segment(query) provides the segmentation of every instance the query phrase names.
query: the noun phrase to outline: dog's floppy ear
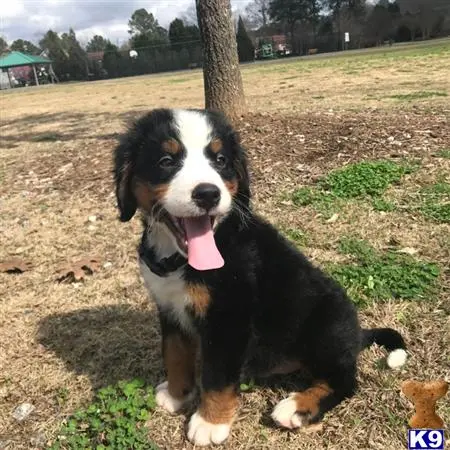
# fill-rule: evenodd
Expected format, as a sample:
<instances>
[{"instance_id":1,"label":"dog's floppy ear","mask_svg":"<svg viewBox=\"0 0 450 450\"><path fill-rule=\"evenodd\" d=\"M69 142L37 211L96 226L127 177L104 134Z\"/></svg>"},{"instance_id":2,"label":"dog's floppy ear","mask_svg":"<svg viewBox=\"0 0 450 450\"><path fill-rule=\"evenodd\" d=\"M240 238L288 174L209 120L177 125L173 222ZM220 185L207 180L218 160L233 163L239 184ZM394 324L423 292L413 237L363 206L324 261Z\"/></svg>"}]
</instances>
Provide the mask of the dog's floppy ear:
<instances>
[{"instance_id":1,"label":"dog's floppy ear","mask_svg":"<svg viewBox=\"0 0 450 450\"><path fill-rule=\"evenodd\" d=\"M115 165L114 169L116 188L116 193L117 201L120 213L120 220L123 222L129 221L135 214L137 207L137 202L132 190L133 166L133 162L131 158L131 153L130 144L126 142L121 142L115 150Z\"/></svg>"}]
</instances>

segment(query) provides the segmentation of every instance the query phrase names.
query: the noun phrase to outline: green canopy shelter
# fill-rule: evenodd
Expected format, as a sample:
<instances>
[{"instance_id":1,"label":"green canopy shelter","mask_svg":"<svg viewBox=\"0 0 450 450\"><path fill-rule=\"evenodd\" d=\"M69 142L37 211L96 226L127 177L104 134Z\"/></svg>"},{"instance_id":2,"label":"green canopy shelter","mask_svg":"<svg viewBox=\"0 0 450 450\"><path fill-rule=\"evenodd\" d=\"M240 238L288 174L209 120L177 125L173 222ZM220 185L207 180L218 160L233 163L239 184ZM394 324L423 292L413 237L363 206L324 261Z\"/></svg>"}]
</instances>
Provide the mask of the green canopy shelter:
<instances>
[{"instance_id":1,"label":"green canopy shelter","mask_svg":"<svg viewBox=\"0 0 450 450\"><path fill-rule=\"evenodd\" d=\"M11 86L11 80L9 72L9 68L24 66L31 66L33 70L36 85L39 85L39 82L36 70L36 65L40 65L44 64L49 65L50 69L49 70L52 80L52 82L55 77L52 66L52 60L42 56L38 56L24 53L16 51L13 51L8 54L0 59L0 69L3 71L7 71L9 80Z\"/></svg>"}]
</instances>

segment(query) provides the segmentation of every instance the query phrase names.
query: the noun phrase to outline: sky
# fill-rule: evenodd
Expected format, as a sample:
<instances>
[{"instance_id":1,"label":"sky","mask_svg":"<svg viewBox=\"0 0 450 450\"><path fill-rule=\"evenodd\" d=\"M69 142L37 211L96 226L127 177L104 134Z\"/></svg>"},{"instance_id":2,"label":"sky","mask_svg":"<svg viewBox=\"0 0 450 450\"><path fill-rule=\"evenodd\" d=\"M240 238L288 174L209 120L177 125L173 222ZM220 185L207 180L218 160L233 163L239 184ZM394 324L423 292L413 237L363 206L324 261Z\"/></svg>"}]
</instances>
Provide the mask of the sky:
<instances>
[{"instance_id":1,"label":"sky","mask_svg":"<svg viewBox=\"0 0 450 450\"><path fill-rule=\"evenodd\" d=\"M174 18L182 15L196 0L130 0L126 1L112 0L4 0L0 8L0 33L9 43L18 38L26 39L37 43L49 28L57 32L66 32L70 27L74 29L80 42L85 43L95 34L100 34L110 39L113 43L120 44L129 38L127 22L136 9L145 8L154 15L162 26L167 27ZM243 9L250 0L232 0L233 8Z\"/></svg>"}]
</instances>

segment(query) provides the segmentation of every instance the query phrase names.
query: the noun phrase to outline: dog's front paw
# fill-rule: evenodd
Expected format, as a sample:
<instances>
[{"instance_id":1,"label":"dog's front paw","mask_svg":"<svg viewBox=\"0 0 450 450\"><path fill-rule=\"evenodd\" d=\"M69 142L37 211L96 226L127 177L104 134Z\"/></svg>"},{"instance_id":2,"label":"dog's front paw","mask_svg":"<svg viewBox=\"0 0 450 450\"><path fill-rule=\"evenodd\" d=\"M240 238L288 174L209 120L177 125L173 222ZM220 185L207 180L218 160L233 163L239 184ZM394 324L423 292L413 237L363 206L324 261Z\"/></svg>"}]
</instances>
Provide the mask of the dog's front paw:
<instances>
[{"instance_id":1,"label":"dog's front paw","mask_svg":"<svg viewBox=\"0 0 450 450\"><path fill-rule=\"evenodd\" d=\"M228 438L232 424L215 424L208 422L202 418L198 411L191 417L188 428L188 437L191 442L199 446L206 446L212 444L221 444Z\"/></svg>"},{"instance_id":2,"label":"dog's front paw","mask_svg":"<svg viewBox=\"0 0 450 450\"><path fill-rule=\"evenodd\" d=\"M171 413L175 413L181 409L185 404L193 398L194 393L192 393L182 399L178 399L174 397L169 393L168 388L168 382L166 381L156 386L156 395L155 397L157 405L163 408L167 411Z\"/></svg>"},{"instance_id":3,"label":"dog's front paw","mask_svg":"<svg viewBox=\"0 0 450 450\"><path fill-rule=\"evenodd\" d=\"M285 428L291 429L298 428L306 424L307 420L306 416L303 415L297 411L297 403L294 397L296 394L292 394L287 398L280 401L275 407L271 415L272 419L279 425Z\"/></svg>"}]
</instances>

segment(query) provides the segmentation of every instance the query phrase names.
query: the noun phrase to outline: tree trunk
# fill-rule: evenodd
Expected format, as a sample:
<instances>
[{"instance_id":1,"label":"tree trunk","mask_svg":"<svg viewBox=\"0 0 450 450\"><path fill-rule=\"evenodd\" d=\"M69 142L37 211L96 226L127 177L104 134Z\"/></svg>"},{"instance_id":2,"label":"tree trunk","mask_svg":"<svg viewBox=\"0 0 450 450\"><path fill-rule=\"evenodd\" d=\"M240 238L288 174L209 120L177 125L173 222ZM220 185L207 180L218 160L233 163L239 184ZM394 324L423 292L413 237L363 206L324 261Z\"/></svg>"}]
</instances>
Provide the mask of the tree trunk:
<instances>
[{"instance_id":1,"label":"tree trunk","mask_svg":"<svg viewBox=\"0 0 450 450\"><path fill-rule=\"evenodd\" d=\"M245 112L246 108L242 80L239 67L236 38L232 21L230 0L196 0L198 20L203 45L204 63L203 67L205 99L205 107L223 111L232 121Z\"/></svg>"}]
</instances>

